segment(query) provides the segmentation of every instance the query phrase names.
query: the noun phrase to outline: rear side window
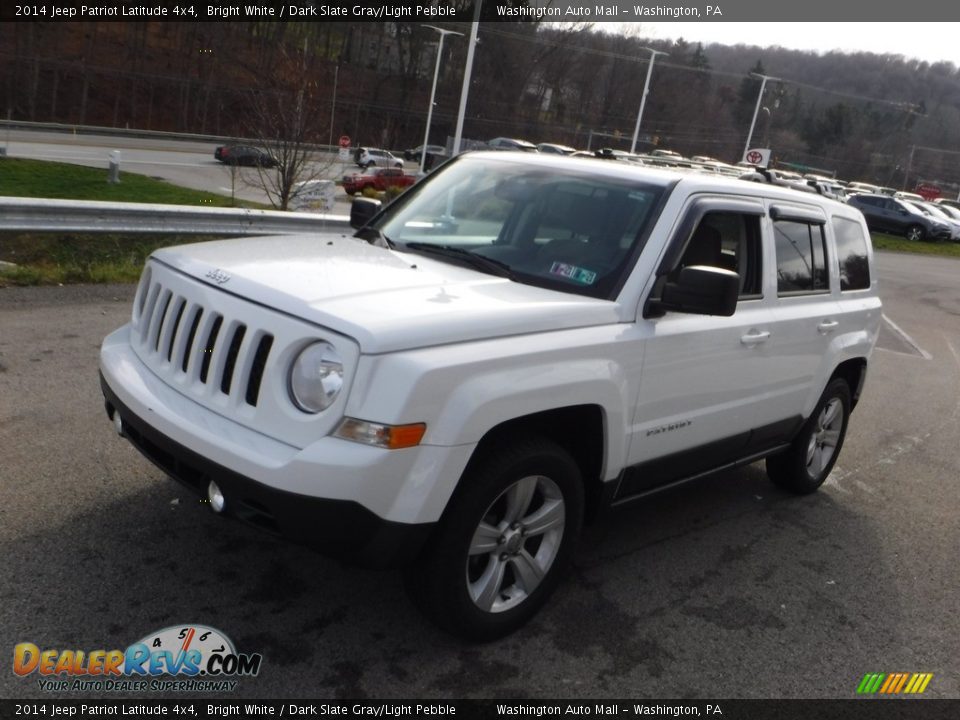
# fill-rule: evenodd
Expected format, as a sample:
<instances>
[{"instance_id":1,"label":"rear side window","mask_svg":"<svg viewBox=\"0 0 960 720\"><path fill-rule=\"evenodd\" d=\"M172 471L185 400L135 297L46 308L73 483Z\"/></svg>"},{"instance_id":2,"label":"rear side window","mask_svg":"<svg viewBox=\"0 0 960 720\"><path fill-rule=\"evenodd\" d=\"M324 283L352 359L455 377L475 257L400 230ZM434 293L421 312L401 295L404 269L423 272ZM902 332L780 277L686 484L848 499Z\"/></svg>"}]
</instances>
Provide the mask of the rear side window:
<instances>
[{"instance_id":1,"label":"rear side window","mask_svg":"<svg viewBox=\"0 0 960 720\"><path fill-rule=\"evenodd\" d=\"M829 284L826 261L825 239L822 225L792 220L779 220L774 222L775 245L777 268L778 295L825 292L829 290Z\"/></svg>"},{"instance_id":2,"label":"rear side window","mask_svg":"<svg viewBox=\"0 0 960 720\"><path fill-rule=\"evenodd\" d=\"M848 291L865 289L869 288L871 283L867 253L867 241L860 223L847 218L833 217L832 221L836 243L840 274L840 291Z\"/></svg>"}]
</instances>

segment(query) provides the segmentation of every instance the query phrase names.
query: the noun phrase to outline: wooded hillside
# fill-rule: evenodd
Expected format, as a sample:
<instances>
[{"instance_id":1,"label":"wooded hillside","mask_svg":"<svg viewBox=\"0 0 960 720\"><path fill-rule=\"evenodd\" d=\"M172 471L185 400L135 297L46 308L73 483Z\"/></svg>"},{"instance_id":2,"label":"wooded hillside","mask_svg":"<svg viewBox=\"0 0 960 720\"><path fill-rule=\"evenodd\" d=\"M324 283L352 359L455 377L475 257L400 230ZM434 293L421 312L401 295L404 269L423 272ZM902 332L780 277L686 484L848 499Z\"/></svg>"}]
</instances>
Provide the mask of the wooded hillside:
<instances>
[{"instance_id":1,"label":"wooded hillside","mask_svg":"<svg viewBox=\"0 0 960 720\"><path fill-rule=\"evenodd\" d=\"M484 140L501 135L582 147L593 146L629 147L652 48L670 53L657 58L641 130L640 149L665 148L732 161L740 159L761 82L747 74L754 71L783 79L768 83L752 144L770 146L778 161L899 187L924 179L947 185L960 181L960 71L951 63L928 64L896 55L813 53L774 48L666 43L645 38L643 25L635 25L627 36L596 32L589 24L538 24L534 22L483 22L480 29L464 136ZM247 137L254 92L292 93L298 85L292 76L306 66L311 76L311 110L324 120L313 142L326 143L346 133L357 144L402 148L421 144L435 60L437 32L416 23L299 23L230 21L215 23L138 22L8 23L0 26L0 114L11 119L175 131ZM470 27L468 23L448 23L441 26L464 34L445 39L430 142L443 144L454 131Z\"/></svg>"}]
</instances>

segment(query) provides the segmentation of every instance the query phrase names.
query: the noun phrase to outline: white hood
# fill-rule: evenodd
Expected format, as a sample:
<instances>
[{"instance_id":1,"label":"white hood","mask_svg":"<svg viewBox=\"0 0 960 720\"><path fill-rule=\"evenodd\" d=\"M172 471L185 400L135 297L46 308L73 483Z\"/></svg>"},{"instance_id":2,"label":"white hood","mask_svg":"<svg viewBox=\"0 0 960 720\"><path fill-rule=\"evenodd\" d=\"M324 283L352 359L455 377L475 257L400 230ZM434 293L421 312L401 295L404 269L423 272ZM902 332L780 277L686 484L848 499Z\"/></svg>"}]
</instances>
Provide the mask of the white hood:
<instances>
[{"instance_id":1,"label":"white hood","mask_svg":"<svg viewBox=\"0 0 960 720\"><path fill-rule=\"evenodd\" d=\"M326 327L356 339L364 353L380 353L458 342L619 322L614 302L533 287L421 255L383 249L343 234L328 234L236 239L165 248L154 252L154 258L199 280L233 294Z\"/></svg>"}]
</instances>

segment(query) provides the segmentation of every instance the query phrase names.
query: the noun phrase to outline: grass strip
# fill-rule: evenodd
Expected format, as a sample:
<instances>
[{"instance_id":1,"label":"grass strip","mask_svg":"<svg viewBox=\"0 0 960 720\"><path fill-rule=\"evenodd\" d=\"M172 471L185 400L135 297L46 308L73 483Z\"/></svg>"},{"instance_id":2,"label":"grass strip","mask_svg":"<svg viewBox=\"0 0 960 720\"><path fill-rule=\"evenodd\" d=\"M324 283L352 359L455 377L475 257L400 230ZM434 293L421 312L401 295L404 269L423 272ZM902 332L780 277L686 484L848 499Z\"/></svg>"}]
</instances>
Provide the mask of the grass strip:
<instances>
[{"instance_id":1,"label":"grass strip","mask_svg":"<svg viewBox=\"0 0 960 720\"><path fill-rule=\"evenodd\" d=\"M15 158L0 158L0 196L152 203L215 207L267 207L261 204L242 201L233 202L230 197L209 192L180 187L155 178L128 172L121 172L119 184L107 183L108 170L71 164Z\"/></svg>"}]
</instances>

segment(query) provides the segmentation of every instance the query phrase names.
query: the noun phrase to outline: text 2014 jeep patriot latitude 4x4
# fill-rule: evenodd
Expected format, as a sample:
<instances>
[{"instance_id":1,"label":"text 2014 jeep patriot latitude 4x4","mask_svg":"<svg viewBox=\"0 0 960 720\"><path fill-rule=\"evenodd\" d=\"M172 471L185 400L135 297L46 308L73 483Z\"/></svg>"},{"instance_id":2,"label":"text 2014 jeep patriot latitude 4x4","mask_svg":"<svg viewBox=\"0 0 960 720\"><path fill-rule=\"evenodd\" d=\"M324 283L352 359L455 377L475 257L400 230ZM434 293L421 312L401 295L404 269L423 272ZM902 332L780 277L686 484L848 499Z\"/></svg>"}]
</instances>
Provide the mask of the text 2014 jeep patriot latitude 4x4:
<instances>
[{"instance_id":1,"label":"text 2014 jeep patriot latitude 4x4","mask_svg":"<svg viewBox=\"0 0 960 720\"><path fill-rule=\"evenodd\" d=\"M772 185L642 168L599 160L495 152L466 154L448 163L371 218L355 235L312 235L219 241L157 250L147 263L134 302L131 322L106 338L100 356L107 411L118 431L168 474L210 499L211 508L339 556L374 565L402 565L417 605L448 630L473 638L495 638L525 623L553 590L585 521L605 506L627 502L681 481L764 458L771 479L799 494L817 490L837 459L879 329L880 309L868 231L859 211L827 199ZM365 221L372 201L357 200L354 224Z\"/></svg>"}]
</instances>

